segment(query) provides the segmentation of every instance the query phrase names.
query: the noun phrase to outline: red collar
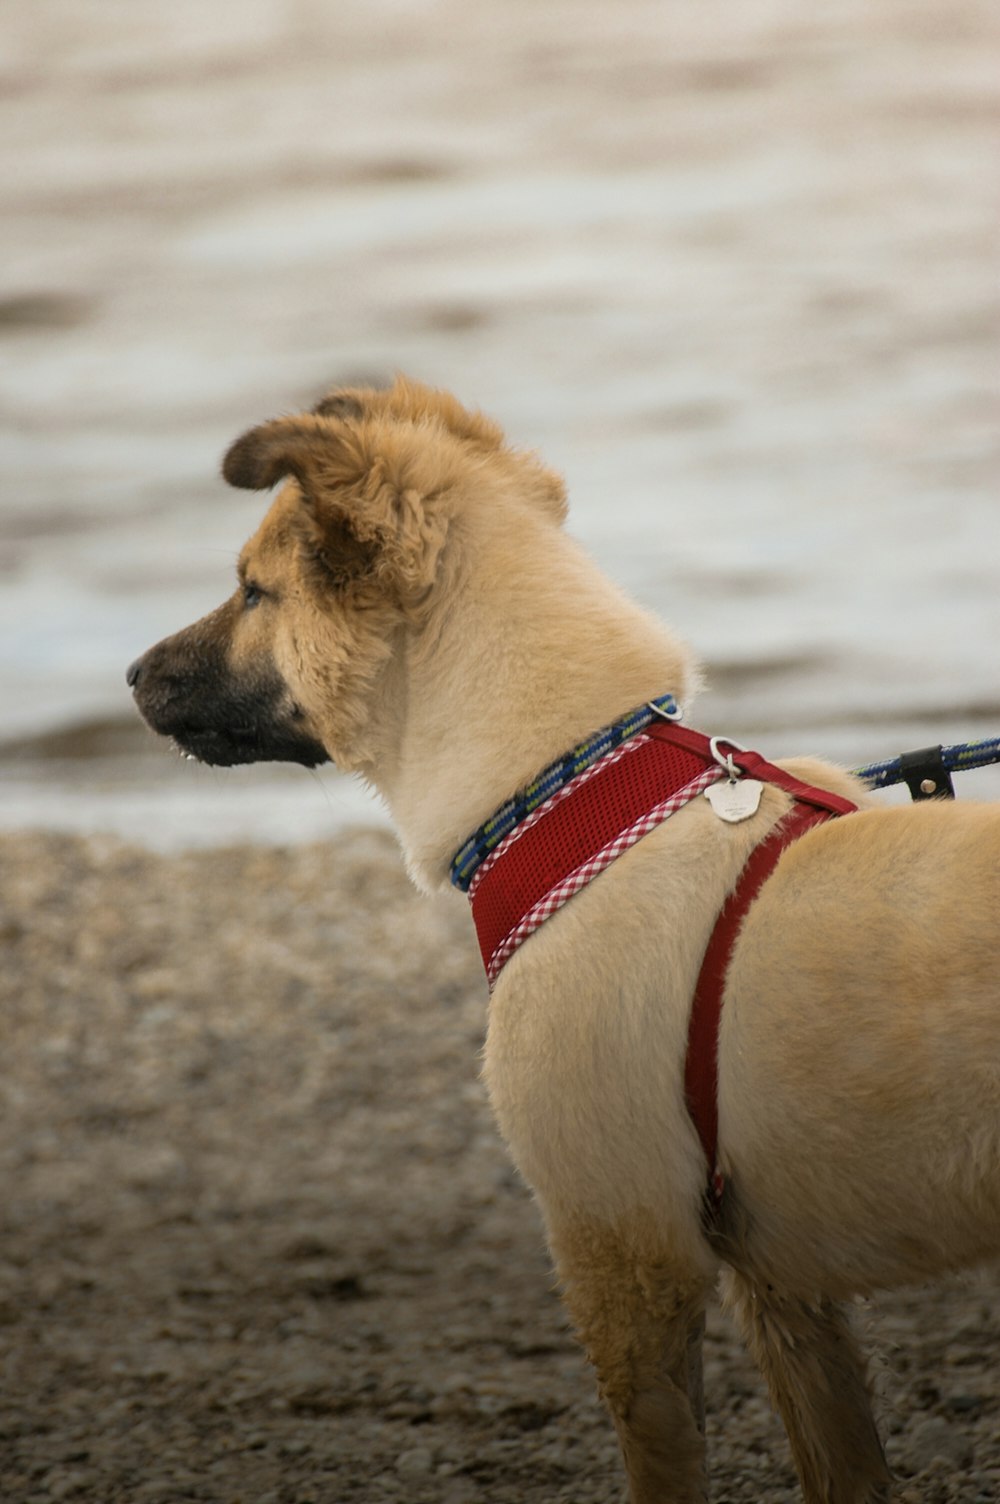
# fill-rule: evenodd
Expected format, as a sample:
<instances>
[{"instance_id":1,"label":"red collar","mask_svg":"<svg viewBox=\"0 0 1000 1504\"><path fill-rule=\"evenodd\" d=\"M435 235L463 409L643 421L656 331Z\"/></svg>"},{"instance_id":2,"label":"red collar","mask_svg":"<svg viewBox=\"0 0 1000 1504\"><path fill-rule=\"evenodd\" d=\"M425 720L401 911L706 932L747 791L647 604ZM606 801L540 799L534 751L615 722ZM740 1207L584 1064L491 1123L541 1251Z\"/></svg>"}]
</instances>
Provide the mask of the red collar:
<instances>
[{"instance_id":1,"label":"red collar","mask_svg":"<svg viewBox=\"0 0 1000 1504\"><path fill-rule=\"evenodd\" d=\"M541 923L642 836L726 774L707 736L658 719L568 782L509 833L477 870L468 891L490 990L507 960ZM687 1103L710 1165L712 1201L717 1205L722 1186L716 1167L717 1135L717 1044L723 992L731 953L743 917L787 845L812 826L857 809L849 800L803 783L752 752L732 748L732 762L742 774L784 788L795 800L791 810L753 852L718 918L704 958L692 1008L685 1077Z\"/></svg>"}]
</instances>

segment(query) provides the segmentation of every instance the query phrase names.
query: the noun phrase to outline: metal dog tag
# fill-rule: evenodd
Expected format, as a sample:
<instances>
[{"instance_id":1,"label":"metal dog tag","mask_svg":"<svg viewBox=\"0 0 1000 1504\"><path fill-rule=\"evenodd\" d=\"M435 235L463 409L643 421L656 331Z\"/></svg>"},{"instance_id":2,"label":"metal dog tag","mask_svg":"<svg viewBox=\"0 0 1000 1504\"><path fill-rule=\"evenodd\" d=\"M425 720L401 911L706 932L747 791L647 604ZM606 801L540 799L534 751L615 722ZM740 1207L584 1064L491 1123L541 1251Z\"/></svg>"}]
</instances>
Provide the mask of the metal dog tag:
<instances>
[{"instance_id":1,"label":"metal dog tag","mask_svg":"<svg viewBox=\"0 0 1000 1504\"><path fill-rule=\"evenodd\" d=\"M729 823L739 823L755 814L760 804L764 784L754 778L741 778L734 782L725 779L708 787L703 793L718 817Z\"/></svg>"}]
</instances>

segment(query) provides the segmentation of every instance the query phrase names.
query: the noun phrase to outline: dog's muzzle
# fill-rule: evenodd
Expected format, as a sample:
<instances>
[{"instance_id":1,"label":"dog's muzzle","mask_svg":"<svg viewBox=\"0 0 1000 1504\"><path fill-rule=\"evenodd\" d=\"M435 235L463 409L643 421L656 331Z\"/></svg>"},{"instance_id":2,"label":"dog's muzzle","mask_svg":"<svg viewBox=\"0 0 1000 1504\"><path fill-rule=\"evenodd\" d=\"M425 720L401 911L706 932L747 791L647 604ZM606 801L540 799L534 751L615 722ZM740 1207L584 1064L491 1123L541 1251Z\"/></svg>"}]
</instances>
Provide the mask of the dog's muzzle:
<instances>
[{"instance_id":1,"label":"dog's muzzle","mask_svg":"<svg viewBox=\"0 0 1000 1504\"><path fill-rule=\"evenodd\" d=\"M300 727L301 711L291 703L284 684L276 674L261 673L246 682L232 674L220 653L200 643L194 652L181 636L157 644L127 668L126 678L142 717L155 732L171 738L180 751L208 765L229 766L265 761L283 761L313 767L330 760L324 746Z\"/></svg>"}]
</instances>

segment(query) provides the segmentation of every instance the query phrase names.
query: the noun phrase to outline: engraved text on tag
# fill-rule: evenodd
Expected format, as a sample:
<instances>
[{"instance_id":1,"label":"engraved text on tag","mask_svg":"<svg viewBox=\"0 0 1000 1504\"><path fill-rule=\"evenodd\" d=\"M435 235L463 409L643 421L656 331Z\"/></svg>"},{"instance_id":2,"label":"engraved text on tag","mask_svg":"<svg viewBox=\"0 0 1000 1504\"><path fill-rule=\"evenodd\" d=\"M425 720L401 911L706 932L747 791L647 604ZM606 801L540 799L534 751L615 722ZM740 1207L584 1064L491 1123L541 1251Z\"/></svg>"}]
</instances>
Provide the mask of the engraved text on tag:
<instances>
[{"instance_id":1,"label":"engraved text on tag","mask_svg":"<svg viewBox=\"0 0 1000 1504\"><path fill-rule=\"evenodd\" d=\"M759 807L764 784L754 778L740 778L735 783L725 779L705 789L705 795L717 816L726 822L737 823L754 815Z\"/></svg>"}]
</instances>

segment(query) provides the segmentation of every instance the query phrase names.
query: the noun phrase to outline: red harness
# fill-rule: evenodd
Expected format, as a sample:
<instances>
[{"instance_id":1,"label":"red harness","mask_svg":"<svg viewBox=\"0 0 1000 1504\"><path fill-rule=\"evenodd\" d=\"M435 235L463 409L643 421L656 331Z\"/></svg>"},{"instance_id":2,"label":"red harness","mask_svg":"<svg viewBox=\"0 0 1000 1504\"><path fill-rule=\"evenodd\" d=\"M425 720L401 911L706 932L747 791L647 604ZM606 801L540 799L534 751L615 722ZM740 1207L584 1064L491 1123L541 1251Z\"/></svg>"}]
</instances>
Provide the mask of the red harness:
<instances>
[{"instance_id":1,"label":"red harness","mask_svg":"<svg viewBox=\"0 0 1000 1504\"><path fill-rule=\"evenodd\" d=\"M491 989L505 962L540 923L638 839L706 787L726 776L707 736L659 719L561 788L508 835L476 873L469 890L473 916ZM754 752L732 749L732 762L743 774L785 789L796 801L777 826L753 850L720 913L707 946L693 1000L685 1068L686 1102L709 1162L709 1209L718 1208L723 1180L717 1166L718 1128L718 1037L723 994L732 951L744 916L786 847L813 826L857 809L851 801L799 781Z\"/></svg>"}]
</instances>

